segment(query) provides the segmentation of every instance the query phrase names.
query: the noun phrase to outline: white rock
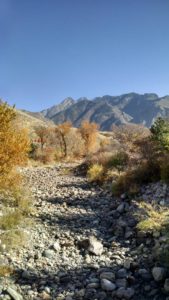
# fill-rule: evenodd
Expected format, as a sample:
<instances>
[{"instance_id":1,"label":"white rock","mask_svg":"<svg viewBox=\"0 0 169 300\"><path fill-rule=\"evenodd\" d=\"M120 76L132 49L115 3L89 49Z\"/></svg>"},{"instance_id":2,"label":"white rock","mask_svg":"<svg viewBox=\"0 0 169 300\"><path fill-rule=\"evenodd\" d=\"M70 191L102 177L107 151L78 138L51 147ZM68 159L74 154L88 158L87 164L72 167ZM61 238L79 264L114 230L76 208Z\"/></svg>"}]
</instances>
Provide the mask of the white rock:
<instances>
[{"instance_id":1,"label":"white rock","mask_svg":"<svg viewBox=\"0 0 169 300\"><path fill-rule=\"evenodd\" d=\"M91 253L99 256L100 255L103 253L103 246L101 242L97 240L94 236L91 236L89 239L89 244L88 251Z\"/></svg>"}]
</instances>

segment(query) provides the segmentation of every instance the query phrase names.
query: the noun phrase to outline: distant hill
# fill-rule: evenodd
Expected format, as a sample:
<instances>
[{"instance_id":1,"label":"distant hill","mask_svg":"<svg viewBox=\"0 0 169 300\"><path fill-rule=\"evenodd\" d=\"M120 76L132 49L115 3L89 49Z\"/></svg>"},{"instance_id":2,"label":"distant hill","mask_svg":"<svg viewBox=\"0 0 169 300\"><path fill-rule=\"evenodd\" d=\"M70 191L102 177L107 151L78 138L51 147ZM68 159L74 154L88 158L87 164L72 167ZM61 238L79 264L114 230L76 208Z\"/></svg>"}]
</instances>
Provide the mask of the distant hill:
<instances>
[{"instance_id":1,"label":"distant hill","mask_svg":"<svg viewBox=\"0 0 169 300\"><path fill-rule=\"evenodd\" d=\"M131 123L143 124L149 128L156 118L160 116L165 117L169 117L169 96L161 97L161 98L156 94L152 93L142 94L133 93L129 93L119 96L112 96L106 95L102 97L97 97L92 100L86 98L82 98L75 100L69 97L59 104L47 109L40 112L40 115L51 120L56 124L58 124L67 121L71 121L75 127L79 127L79 126L83 120L87 119L100 125L100 130L106 131L111 130L112 124L118 124L116 125Z\"/></svg>"},{"instance_id":2,"label":"distant hill","mask_svg":"<svg viewBox=\"0 0 169 300\"><path fill-rule=\"evenodd\" d=\"M54 125L55 124L51 121L44 118L43 116L39 117L37 117L36 113L35 115L31 113L20 110L17 110L17 124L22 128L26 128L30 134L34 136L34 132L35 128L41 126L45 127Z\"/></svg>"}]
</instances>

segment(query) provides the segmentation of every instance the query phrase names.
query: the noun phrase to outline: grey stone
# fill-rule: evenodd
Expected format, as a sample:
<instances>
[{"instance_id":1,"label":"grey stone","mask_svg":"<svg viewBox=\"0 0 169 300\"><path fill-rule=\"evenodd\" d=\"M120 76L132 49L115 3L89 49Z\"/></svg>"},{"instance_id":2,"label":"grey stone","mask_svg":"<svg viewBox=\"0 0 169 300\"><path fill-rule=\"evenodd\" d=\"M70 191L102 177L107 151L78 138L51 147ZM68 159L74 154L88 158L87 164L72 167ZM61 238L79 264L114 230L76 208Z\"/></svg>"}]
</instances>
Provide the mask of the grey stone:
<instances>
[{"instance_id":1,"label":"grey stone","mask_svg":"<svg viewBox=\"0 0 169 300\"><path fill-rule=\"evenodd\" d=\"M127 259L129 260L126 259L124 262L124 268L128 270L130 269L131 265L131 260Z\"/></svg>"},{"instance_id":2,"label":"grey stone","mask_svg":"<svg viewBox=\"0 0 169 300\"><path fill-rule=\"evenodd\" d=\"M165 281L164 285L164 289L166 293L169 293L169 278L166 278Z\"/></svg>"},{"instance_id":3,"label":"grey stone","mask_svg":"<svg viewBox=\"0 0 169 300\"><path fill-rule=\"evenodd\" d=\"M166 272L164 268L160 267L155 267L152 269L152 273L154 280L158 282L159 281L161 281L165 279L165 276Z\"/></svg>"},{"instance_id":4,"label":"grey stone","mask_svg":"<svg viewBox=\"0 0 169 300\"><path fill-rule=\"evenodd\" d=\"M123 213L125 208L125 204L123 203L122 203L117 207L117 211L120 213Z\"/></svg>"},{"instance_id":5,"label":"grey stone","mask_svg":"<svg viewBox=\"0 0 169 300\"><path fill-rule=\"evenodd\" d=\"M49 259L52 258L53 258L54 254L54 251L49 249L50 250L46 250L43 252L43 256Z\"/></svg>"},{"instance_id":6,"label":"grey stone","mask_svg":"<svg viewBox=\"0 0 169 300\"><path fill-rule=\"evenodd\" d=\"M123 299L123 298L128 300L132 298L134 296L135 292L133 288L128 288L126 289L122 287L118 289L116 293L116 295L119 299Z\"/></svg>"},{"instance_id":7,"label":"grey stone","mask_svg":"<svg viewBox=\"0 0 169 300\"><path fill-rule=\"evenodd\" d=\"M125 268L121 268L123 269L118 270L117 275L118 278L125 278L127 276L127 272Z\"/></svg>"},{"instance_id":8,"label":"grey stone","mask_svg":"<svg viewBox=\"0 0 169 300\"><path fill-rule=\"evenodd\" d=\"M112 291L116 289L116 285L110 281L106 279L101 279L101 286L104 291Z\"/></svg>"},{"instance_id":9,"label":"grey stone","mask_svg":"<svg viewBox=\"0 0 169 300\"><path fill-rule=\"evenodd\" d=\"M136 291L132 288L127 288L124 293L124 298L126 299L130 299L134 296L135 292Z\"/></svg>"},{"instance_id":10,"label":"grey stone","mask_svg":"<svg viewBox=\"0 0 169 300\"><path fill-rule=\"evenodd\" d=\"M124 278L120 279L117 279L115 282L116 285L119 289L119 287L123 287L126 288L128 284L126 279Z\"/></svg>"},{"instance_id":11,"label":"grey stone","mask_svg":"<svg viewBox=\"0 0 169 300\"><path fill-rule=\"evenodd\" d=\"M107 279L111 281L115 280L115 273L111 272L104 272L100 274L100 278L103 279Z\"/></svg>"},{"instance_id":12,"label":"grey stone","mask_svg":"<svg viewBox=\"0 0 169 300\"><path fill-rule=\"evenodd\" d=\"M22 272L22 278L27 279L31 278L30 277L30 272L29 272L26 270Z\"/></svg>"}]
</instances>

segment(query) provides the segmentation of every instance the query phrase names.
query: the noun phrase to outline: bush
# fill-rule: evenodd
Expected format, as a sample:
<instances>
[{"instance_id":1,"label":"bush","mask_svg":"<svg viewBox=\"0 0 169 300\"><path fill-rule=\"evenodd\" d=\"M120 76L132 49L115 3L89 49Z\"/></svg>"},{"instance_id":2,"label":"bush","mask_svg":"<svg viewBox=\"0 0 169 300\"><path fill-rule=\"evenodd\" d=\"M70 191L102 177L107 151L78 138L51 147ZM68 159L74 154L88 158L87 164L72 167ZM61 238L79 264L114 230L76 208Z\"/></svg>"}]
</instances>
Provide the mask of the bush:
<instances>
[{"instance_id":1,"label":"bush","mask_svg":"<svg viewBox=\"0 0 169 300\"><path fill-rule=\"evenodd\" d=\"M102 181L104 178L104 170L103 166L98 164L93 164L95 165L92 165L89 169L87 173L87 175L89 179L89 181L94 182L98 182L98 183L102 182Z\"/></svg>"},{"instance_id":2,"label":"bush","mask_svg":"<svg viewBox=\"0 0 169 300\"><path fill-rule=\"evenodd\" d=\"M140 165L138 165L135 169L127 171L126 173L121 175L113 185L113 193L117 195L119 195L125 192L126 192L130 195L139 191L139 187L143 184L146 184L150 182L156 181L160 179L160 169L159 165L155 162L154 163L150 162L145 162Z\"/></svg>"},{"instance_id":3,"label":"bush","mask_svg":"<svg viewBox=\"0 0 169 300\"><path fill-rule=\"evenodd\" d=\"M119 172L119 173L124 170L125 166L126 167L129 160L129 157L127 153L123 152L118 152L120 153L116 153L114 156L113 155L110 159L107 164L109 168L111 167L116 168Z\"/></svg>"},{"instance_id":4,"label":"bush","mask_svg":"<svg viewBox=\"0 0 169 300\"><path fill-rule=\"evenodd\" d=\"M139 204L139 208L141 209L141 215L139 212L139 216L141 216L142 220L138 223L137 228L142 231L148 231L157 232L162 230L169 224L168 211L157 207L154 207L150 204L148 204L144 202L143 202Z\"/></svg>"},{"instance_id":5,"label":"bush","mask_svg":"<svg viewBox=\"0 0 169 300\"><path fill-rule=\"evenodd\" d=\"M161 180L168 184L169 184L169 162L167 158L165 161L163 161L160 167L160 170Z\"/></svg>"},{"instance_id":6,"label":"bush","mask_svg":"<svg viewBox=\"0 0 169 300\"><path fill-rule=\"evenodd\" d=\"M38 147L38 145L32 142L30 146L29 154L29 158L31 159L35 159L36 158L36 154Z\"/></svg>"}]
</instances>

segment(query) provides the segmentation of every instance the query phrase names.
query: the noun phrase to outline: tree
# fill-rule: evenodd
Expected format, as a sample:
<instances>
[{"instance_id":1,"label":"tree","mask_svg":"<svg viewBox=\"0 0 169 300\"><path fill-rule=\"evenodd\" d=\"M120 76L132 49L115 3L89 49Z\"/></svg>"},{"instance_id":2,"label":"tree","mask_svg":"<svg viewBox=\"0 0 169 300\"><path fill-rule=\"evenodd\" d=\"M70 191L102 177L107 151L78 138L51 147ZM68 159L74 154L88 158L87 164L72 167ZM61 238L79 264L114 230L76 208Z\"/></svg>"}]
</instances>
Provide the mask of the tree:
<instances>
[{"instance_id":1,"label":"tree","mask_svg":"<svg viewBox=\"0 0 169 300\"><path fill-rule=\"evenodd\" d=\"M162 148L166 150L169 150L169 120L159 117L154 123L152 126L150 130L152 134L152 140L157 141Z\"/></svg>"},{"instance_id":2,"label":"tree","mask_svg":"<svg viewBox=\"0 0 169 300\"><path fill-rule=\"evenodd\" d=\"M63 123L58 125L55 129L55 131L57 135L59 140L60 140L60 144L63 154L66 159L67 155L67 143L66 139L72 127L72 123L70 122L65 122Z\"/></svg>"},{"instance_id":3,"label":"tree","mask_svg":"<svg viewBox=\"0 0 169 300\"><path fill-rule=\"evenodd\" d=\"M97 135L98 130L99 128L98 124L94 123L95 122L90 123L90 122L86 120L82 122L80 128L79 127L79 132L81 135L84 141L85 145L85 150L86 154L91 151L94 147L96 143Z\"/></svg>"},{"instance_id":4,"label":"tree","mask_svg":"<svg viewBox=\"0 0 169 300\"><path fill-rule=\"evenodd\" d=\"M39 139L40 145L41 145L41 149L43 152L44 147L47 142L49 134L49 129L47 127L41 126L39 126L35 128L35 132Z\"/></svg>"},{"instance_id":5,"label":"tree","mask_svg":"<svg viewBox=\"0 0 169 300\"><path fill-rule=\"evenodd\" d=\"M4 241L5 234L4 231L7 230L8 237L8 241L12 229L14 234L14 230L20 222L23 215L28 212L29 208L30 202L27 197L23 188L21 175L17 171L17 166L24 165L28 157L29 145L30 147L29 139L26 131L18 127L16 123L16 117L17 115L15 110L6 104L1 104L0 107L0 199L2 211L2 215L0 217L0 229L1 233L0 237L1 241Z\"/></svg>"},{"instance_id":6,"label":"tree","mask_svg":"<svg viewBox=\"0 0 169 300\"><path fill-rule=\"evenodd\" d=\"M118 141L120 145L121 149L122 147L124 151L131 152L137 151L137 143L138 141L143 139L149 135L150 134L149 129L144 127L143 125L131 124L126 124L124 125L120 125L118 126L114 125L112 126L113 136L114 140Z\"/></svg>"},{"instance_id":7,"label":"tree","mask_svg":"<svg viewBox=\"0 0 169 300\"><path fill-rule=\"evenodd\" d=\"M30 145L27 133L25 130L21 130L17 128L16 124L14 122L16 118L16 113L14 109L9 107L7 104L3 104L1 105L0 106L0 137L0 188L2 188L4 183L4 181L8 182L7 178L13 171L16 166L21 165L26 161L28 156L28 152Z\"/></svg>"}]
</instances>

